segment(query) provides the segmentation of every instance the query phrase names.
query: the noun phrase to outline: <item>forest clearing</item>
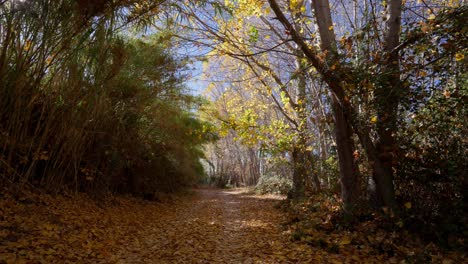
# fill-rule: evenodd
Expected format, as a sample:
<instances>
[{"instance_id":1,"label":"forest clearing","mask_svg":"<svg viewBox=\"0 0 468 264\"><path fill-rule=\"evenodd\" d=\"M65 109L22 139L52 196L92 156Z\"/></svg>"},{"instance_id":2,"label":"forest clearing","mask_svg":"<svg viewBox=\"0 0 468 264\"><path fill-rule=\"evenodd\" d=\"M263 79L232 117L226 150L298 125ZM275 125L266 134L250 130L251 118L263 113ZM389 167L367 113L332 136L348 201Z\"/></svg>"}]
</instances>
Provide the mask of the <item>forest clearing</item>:
<instances>
[{"instance_id":1,"label":"forest clearing","mask_svg":"<svg viewBox=\"0 0 468 264\"><path fill-rule=\"evenodd\" d=\"M55 0L0 0L0 263L458 263L464 263L468 250L468 66L468 4L463 0Z\"/></svg>"}]
</instances>

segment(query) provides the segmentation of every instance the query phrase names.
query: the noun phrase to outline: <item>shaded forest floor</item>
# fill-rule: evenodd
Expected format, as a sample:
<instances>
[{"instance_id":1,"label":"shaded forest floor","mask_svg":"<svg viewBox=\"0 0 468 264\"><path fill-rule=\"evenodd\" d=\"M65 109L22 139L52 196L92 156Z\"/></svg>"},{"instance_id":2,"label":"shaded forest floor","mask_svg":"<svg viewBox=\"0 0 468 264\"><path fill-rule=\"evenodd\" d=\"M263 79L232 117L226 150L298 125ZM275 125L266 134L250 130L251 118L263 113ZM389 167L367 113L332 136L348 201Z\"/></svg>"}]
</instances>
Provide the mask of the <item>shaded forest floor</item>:
<instances>
[{"instance_id":1,"label":"shaded forest floor","mask_svg":"<svg viewBox=\"0 0 468 264\"><path fill-rule=\"evenodd\" d=\"M414 239L396 241L401 235L392 237L392 233L370 228L354 231L328 231L313 225L314 221L323 223L327 219L312 219L306 224L295 216L277 209L279 196L257 196L241 190L197 189L191 194L183 197L168 199L162 203L145 201L126 197L117 197L98 204L84 195L54 196L27 191L15 192L4 190L0 193L0 263L408 263L453 263L464 258L461 252L443 252L432 244L423 245ZM386 247L393 249L390 254Z\"/></svg>"}]
</instances>

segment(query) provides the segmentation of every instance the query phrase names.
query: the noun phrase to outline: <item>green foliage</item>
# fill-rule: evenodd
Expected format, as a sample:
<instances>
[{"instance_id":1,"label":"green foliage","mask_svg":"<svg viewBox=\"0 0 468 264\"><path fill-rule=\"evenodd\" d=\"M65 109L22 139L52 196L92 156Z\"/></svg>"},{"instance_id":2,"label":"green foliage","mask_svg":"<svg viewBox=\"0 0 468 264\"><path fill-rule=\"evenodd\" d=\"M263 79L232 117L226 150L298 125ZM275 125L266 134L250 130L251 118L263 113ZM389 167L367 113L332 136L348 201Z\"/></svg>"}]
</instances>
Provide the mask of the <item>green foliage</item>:
<instances>
[{"instance_id":1,"label":"green foliage","mask_svg":"<svg viewBox=\"0 0 468 264\"><path fill-rule=\"evenodd\" d=\"M331 182L327 183L329 184L329 189L334 190L335 190L339 188L339 181L338 177L339 173L339 168L338 161L336 157L332 155L322 163L322 167L323 171L322 170L323 176L324 176Z\"/></svg>"},{"instance_id":2,"label":"green foliage","mask_svg":"<svg viewBox=\"0 0 468 264\"><path fill-rule=\"evenodd\" d=\"M251 26L249 30L249 42L254 43L256 43L257 42L259 37L259 33L256 27L255 26Z\"/></svg>"},{"instance_id":3,"label":"green foliage","mask_svg":"<svg viewBox=\"0 0 468 264\"><path fill-rule=\"evenodd\" d=\"M255 188L256 191L261 194L268 194L266 193L275 194L280 194L285 195L291 190L292 186L292 181L289 179L282 176L269 174L266 174L261 176Z\"/></svg>"},{"instance_id":4,"label":"green foliage","mask_svg":"<svg viewBox=\"0 0 468 264\"><path fill-rule=\"evenodd\" d=\"M415 43L414 48L407 51L409 56L406 61L413 71L409 73L408 81L409 94L403 101L404 109L398 136L400 147L398 154L399 161L396 179L398 198L401 204L412 203L412 209L407 211L408 227L424 234L448 246L456 246L447 239L454 234L466 232L465 223L467 219L466 209L467 167L468 161L466 135L467 112L466 101L468 97L467 66L465 56L467 48L463 35L467 28L464 19L467 11L466 7L460 7L452 10L448 10L434 21L423 25L420 30L427 36ZM439 26L435 25L439 20L444 22Z\"/></svg>"},{"instance_id":5,"label":"green foliage","mask_svg":"<svg viewBox=\"0 0 468 264\"><path fill-rule=\"evenodd\" d=\"M413 114L407 127L400 136L402 149L405 154L401 159L400 168L397 179L399 194L399 198L402 203L410 201L413 205L411 212L415 229L427 228L432 224L436 224L440 227L435 232L431 229L425 231L431 236L437 235L440 240L446 233L460 233L467 230L463 223L467 220L463 204L466 199L466 175L468 160L466 150L468 146L466 140L466 125L468 113L464 102L468 95L468 85L465 72L455 80L456 86L448 86L442 91L438 91L426 104Z\"/></svg>"},{"instance_id":6,"label":"green foliage","mask_svg":"<svg viewBox=\"0 0 468 264\"><path fill-rule=\"evenodd\" d=\"M114 33L119 26L118 17L112 14L100 19L91 19L78 28L76 24L84 19L70 1L30 1L29 6L22 6L15 12L11 12L14 6L7 4L0 7L0 23L10 27L2 27L0 45L0 93L0 173L2 182L31 182L54 191L67 187L96 194L108 191L130 192L136 194L150 193L158 190L169 191L198 180L202 175L202 167L198 160L204 156L200 146L211 139L210 124L198 120L194 113L200 102L199 98L188 95L184 86L184 65L170 54L157 36L143 40L125 38ZM38 16L28 16L29 12L34 12Z\"/></svg>"}]
</instances>

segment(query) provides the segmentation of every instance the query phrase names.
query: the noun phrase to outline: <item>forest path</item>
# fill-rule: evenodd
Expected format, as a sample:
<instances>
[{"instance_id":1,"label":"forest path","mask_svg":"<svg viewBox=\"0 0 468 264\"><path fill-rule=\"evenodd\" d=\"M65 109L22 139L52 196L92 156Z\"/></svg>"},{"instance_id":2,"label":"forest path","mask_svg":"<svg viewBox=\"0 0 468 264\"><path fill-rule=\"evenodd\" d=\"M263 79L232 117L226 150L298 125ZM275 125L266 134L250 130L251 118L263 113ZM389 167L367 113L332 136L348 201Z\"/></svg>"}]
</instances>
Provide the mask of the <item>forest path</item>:
<instances>
[{"instance_id":1,"label":"forest path","mask_svg":"<svg viewBox=\"0 0 468 264\"><path fill-rule=\"evenodd\" d=\"M248 195L239 190L197 189L194 196L177 204L174 211L165 214L154 220L162 224L155 229L150 229L145 232L146 236L139 238L138 249L142 249L141 241L145 246L146 250L133 250L129 247L122 251L119 258L121 263L135 263L139 262L148 263L315 263L324 261L322 254L314 254L309 246L290 243L290 236L281 231L281 224L284 220L284 214L273 207L278 201L278 197Z\"/></svg>"},{"instance_id":2,"label":"forest path","mask_svg":"<svg viewBox=\"0 0 468 264\"><path fill-rule=\"evenodd\" d=\"M280 198L273 196L259 196L249 194L243 190L195 189L192 195L168 197L163 203L153 202L127 196L115 196L99 202L82 193L52 196L36 190L9 191L0 189L0 264L43 263L93 263L131 264L200 263L394 263L464 263L467 254L454 251L449 253L440 251L432 245L424 245L417 239L413 239L408 233L386 232L371 222L363 222L353 231L329 229L330 225L326 221L329 204L322 204L320 208L297 204L303 219L299 222L297 213L274 209ZM429 246L433 253L426 255Z\"/></svg>"},{"instance_id":3,"label":"forest path","mask_svg":"<svg viewBox=\"0 0 468 264\"><path fill-rule=\"evenodd\" d=\"M345 263L349 262L349 257L354 251L343 254L332 253L305 241L292 241L291 229L282 224L288 221L288 214L274 208L281 198L274 196L261 196L248 194L242 189L225 190L213 189L195 189L193 194L180 197L174 197L162 203L145 201L140 199L122 196L110 198L105 202L97 202L84 194L53 196L34 191L25 191L19 196L6 191L0 191L0 263L140 263Z\"/></svg>"}]
</instances>

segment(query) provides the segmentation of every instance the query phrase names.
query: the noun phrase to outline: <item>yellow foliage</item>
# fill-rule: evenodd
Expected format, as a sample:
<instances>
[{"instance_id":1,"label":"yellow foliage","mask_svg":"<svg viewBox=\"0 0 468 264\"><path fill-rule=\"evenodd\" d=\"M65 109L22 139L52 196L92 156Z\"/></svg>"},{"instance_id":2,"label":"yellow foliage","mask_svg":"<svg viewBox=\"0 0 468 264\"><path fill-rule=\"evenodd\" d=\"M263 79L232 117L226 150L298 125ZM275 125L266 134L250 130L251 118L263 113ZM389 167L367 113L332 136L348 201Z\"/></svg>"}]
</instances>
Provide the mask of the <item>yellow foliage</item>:
<instances>
[{"instance_id":1,"label":"yellow foliage","mask_svg":"<svg viewBox=\"0 0 468 264\"><path fill-rule=\"evenodd\" d=\"M411 209L412 207L412 206L411 202L406 202L404 205L406 209Z\"/></svg>"},{"instance_id":2,"label":"yellow foliage","mask_svg":"<svg viewBox=\"0 0 468 264\"><path fill-rule=\"evenodd\" d=\"M460 61L464 60L465 57L463 53L459 52L455 54L455 59L456 61Z\"/></svg>"}]
</instances>

